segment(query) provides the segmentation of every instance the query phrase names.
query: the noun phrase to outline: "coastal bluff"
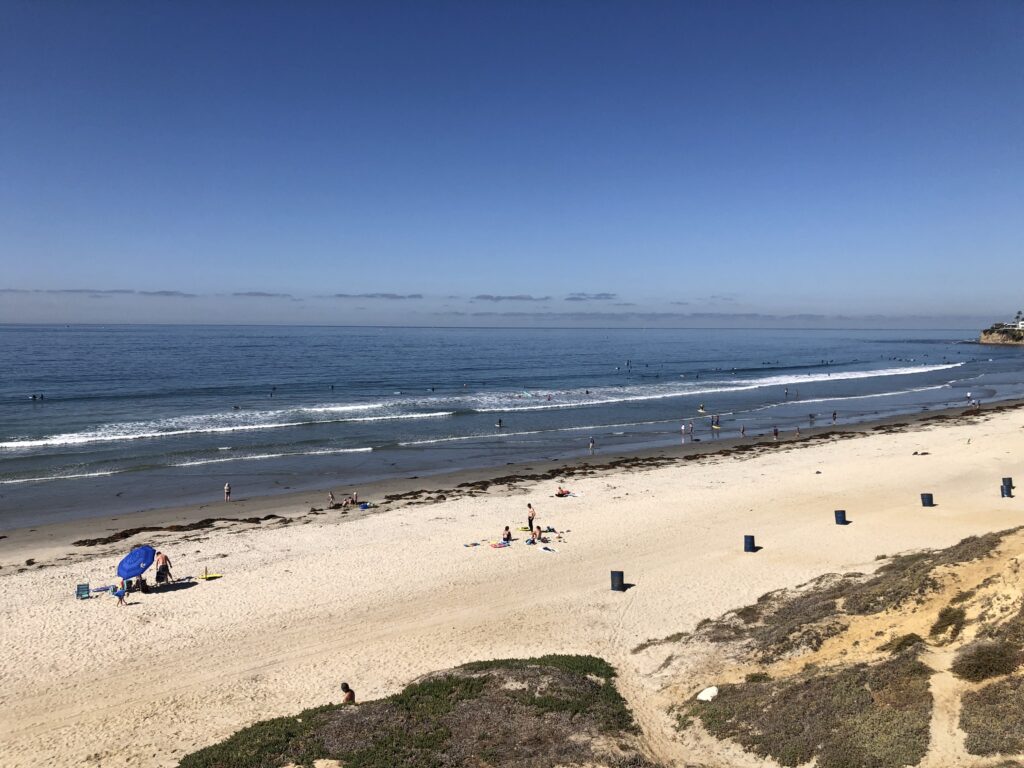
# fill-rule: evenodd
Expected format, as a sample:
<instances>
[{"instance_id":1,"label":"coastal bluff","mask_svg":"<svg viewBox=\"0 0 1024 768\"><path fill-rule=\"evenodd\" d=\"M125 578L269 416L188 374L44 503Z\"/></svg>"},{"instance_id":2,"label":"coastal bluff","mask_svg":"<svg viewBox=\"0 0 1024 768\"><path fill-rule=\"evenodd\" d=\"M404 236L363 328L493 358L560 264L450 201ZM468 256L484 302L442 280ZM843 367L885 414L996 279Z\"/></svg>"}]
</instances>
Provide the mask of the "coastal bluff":
<instances>
[{"instance_id":1,"label":"coastal bluff","mask_svg":"<svg viewBox=\"0 0 1024 768\"><path fill-rule=\"evenodd\" d=\"M979 344L1002 345L1011 345L1024 346L1024 331L1016 328L990 328L981 332L979 336Z\"/></svg>"}]
</instances>

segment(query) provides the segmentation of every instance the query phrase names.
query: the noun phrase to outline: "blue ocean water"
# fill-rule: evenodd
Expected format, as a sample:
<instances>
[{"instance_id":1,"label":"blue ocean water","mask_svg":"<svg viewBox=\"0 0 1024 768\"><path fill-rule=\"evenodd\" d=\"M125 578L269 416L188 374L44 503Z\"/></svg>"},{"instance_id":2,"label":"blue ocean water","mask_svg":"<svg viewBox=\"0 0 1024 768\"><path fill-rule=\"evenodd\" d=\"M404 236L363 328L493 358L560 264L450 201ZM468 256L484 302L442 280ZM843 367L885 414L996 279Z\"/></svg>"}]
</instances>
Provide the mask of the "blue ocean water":
<instances>
[{"instance_id":1,"label":"blue ocean water","mask_svg":"<svg viewBox=\"0 0 1024 768\"><path fill-rule=\"evenodd\" d=\"M0 326L0 529L76 517L217 499L224 482L231 482L238 497L305 488L349 489L369 480L585 454L593 437L599 454L679 443L682 424L694 420L694 438L735 437L743 425L749 436L778 428L829 424L834 410L840 424L965 403L968 395L988 401L1024 396L1024 350L974 344L975 331L626 330L141 326ZM717 414L722 429L713 433L709 423Z\"/></svg>"}]
</instances>

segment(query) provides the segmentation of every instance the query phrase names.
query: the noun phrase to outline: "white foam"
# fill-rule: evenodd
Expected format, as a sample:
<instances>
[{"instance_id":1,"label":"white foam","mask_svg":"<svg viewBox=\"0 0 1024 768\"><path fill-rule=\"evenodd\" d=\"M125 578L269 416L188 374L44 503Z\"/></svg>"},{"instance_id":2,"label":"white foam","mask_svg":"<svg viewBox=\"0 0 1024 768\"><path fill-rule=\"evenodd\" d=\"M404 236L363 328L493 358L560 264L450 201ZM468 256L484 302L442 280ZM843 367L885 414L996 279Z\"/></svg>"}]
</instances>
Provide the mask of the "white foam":
<instances>
[{"instance_id":1,"label":"white foam","mask_svg":"<svg viewBox=\"0 0 1024 768\"><path fill-rule=\"evenodd\" d=\"M617 428L622 427L660 424L678 421L676 419L666 420L644 421L615 424L591 425L513 432L503 431L490 434L477 434L461 436L452 436L440 438L403 442L397 443L401 447L407 447L457 441L485 439L504 439L509 437L566 432Z\"/></svg>"},{"instance_id":2,"label":"white foam","mask_svg":"<svg viewBox=\"0 0 1024 768\"><path fill-rule=\"evenodd\" d=\"M13 484L17 484L33 482L41 482L55 480L77 479L106 476L118 474L124 470L113 470L91 473L69 474L5 480L0 480L0 485Z\"/></svg>"},{"instance_id":3,"label":"white foam","mask_svg":"<svg viewBox=\"0 0 1024 768\"><path fill-rule=\"evenodd\" d=\"M487 405L473 409L478 412L507 412L586 407L706 395L727 392L747 391L767 387L781 387L818 382L909 375L956 368L965 363L953 363L872 370L783 375L752 379L716 380L702 386L695 383L690 386L668 385L656 385L645 388L638 387L624 390L627 394L612 396L609 389L592 389L589 396L578 391L557 394L561 398L567 396L572 397L572 401L550 402L536 405L522 404L524 399L509 395L500 407Z\"/></svg>"},{"instance_id":4,"label":"white foam","mask_svg":"<svg viewBox=\"0 0 1024 768\"><path fill-rule=\"evenodd\" d=\"M388 403L374 403L372 404L334 405L314 406L299 408L294 410L309 413L341 413L355 411L368 410L387 407Z\"/></svg>"},{"instance_id":5,"label":"white foam","mask_svg":"<svg viewBox=\"0 0 1024 768\"><path fill-rule=\"evenodd\" d=\"M204 417L185 417L157 422L146 422L115 424L100 430L55 435L39 439L17 440L0 443L0 450L20 450L33 448L113 442L172 437L188 435L228 433L306 426L319 424L365 422L410 419L440 418L453 415L452 411L424 413L395 414L367 417L357 417L338 419L297 421L255 424L251 423L223 426L216 426L203 422ZM196 422L196 427L182 429L160 429L159 427L186 422L190 419Z\"/></svg>"},{"instance_id":6,"label":"white foam","mask_svg":"<svg viewBox=\"0 0 1024 768\"><path fill-rule=\"evenodd\" d=\"M363 453L372 451L373 447L363 447L359 448L339 449L326 449L310 451L288 452L248 455L211 459L200 459L170 464L171 467L190 467L239 461L271 459L285 457L298 456L333 455L349 453Z\"/></svg>"},{"instance_id":7,"label":"white foam","mask_svg":"<svg viewBox=\"0 0 1024 768\"><path fill-rule=\"evenodd\" d=\"M948 384L916 388L880 393L850 396L842 396L794 400L790 400L779 403L775 403L752 409L752 412L785 406L787 405L842 401L874 398L895 396L949 388Z\"/></svg>"}]
</instances>

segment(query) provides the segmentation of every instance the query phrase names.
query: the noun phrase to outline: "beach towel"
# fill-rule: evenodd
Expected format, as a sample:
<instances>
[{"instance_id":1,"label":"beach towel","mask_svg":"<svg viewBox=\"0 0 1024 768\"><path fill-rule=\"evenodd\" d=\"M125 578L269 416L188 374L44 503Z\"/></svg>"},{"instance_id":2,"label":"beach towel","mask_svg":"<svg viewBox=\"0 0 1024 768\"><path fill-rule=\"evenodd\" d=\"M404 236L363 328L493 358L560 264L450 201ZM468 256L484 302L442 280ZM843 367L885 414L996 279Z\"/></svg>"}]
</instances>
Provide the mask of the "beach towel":
<instances>
[{"instance_id":1,"label":"beach towel","mask_svg":"<svg viewBox=\"0 0 1024 768\"><path fill-rule=\"evenodd\" d=\"M490 545L493 548L505 548L510 546L510 543L506 542L497 542Z\"/></svg>"},{"instance_id":2,"label":"beach towel","mask_svg":"<svg viewBox=\"0 0 1024 768\"><path fill-rule=\"evenodd\" d=\"M473 542L469 543L463 544L464 547L475 547L480 546L480 542Z\"/></svg>"},{"instance_id":3,"label":"beach towel","mask_svg":"<svg viewBox=\"0 0 1024 768\"><path fill-rule=\"evenodd\" d=\"M103 592L113 590L116 588L112 585L103 586L97 587L92 589L92 592Z\"/></svg>"}]
</instances>

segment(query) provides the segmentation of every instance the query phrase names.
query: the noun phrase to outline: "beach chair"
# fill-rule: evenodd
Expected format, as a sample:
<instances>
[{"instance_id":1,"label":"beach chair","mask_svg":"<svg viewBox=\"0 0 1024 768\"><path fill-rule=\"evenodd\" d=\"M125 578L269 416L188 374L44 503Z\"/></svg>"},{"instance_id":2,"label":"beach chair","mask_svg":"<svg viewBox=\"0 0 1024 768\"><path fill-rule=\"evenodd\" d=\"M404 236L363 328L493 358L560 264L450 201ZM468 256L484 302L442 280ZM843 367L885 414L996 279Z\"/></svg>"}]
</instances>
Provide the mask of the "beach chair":
<instances>
[{"instance_id":1,"label":"beach chair","mask_svg":"<svg viewBox=\"0 0 1024 768\"><path fill-rule=\"evenodd\" d=\"M76 599L86 599L90 598L90 587L88 583L83 584L78 584L76 588Z\"/></svg>"}]
</instances>

